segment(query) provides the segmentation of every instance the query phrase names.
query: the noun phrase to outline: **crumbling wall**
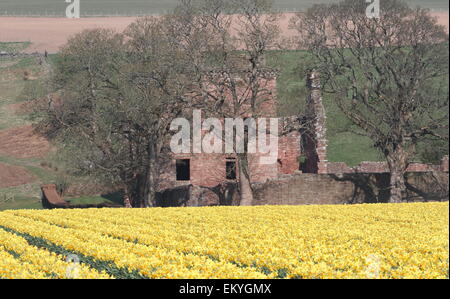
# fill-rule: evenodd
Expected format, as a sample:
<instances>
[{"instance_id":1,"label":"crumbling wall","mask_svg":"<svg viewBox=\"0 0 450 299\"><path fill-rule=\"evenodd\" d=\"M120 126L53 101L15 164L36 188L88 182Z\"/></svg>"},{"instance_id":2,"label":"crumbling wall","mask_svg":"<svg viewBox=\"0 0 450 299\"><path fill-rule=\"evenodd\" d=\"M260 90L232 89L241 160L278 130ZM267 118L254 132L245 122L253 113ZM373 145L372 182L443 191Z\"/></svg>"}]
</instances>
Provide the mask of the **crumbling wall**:
<instances>
[{"instance_id":1,"label":"crumbling wall","mask_svg":"<svg viewBox=\"0 0 450 299\"><path fill-rule=\"evenodd\" d=\"M334 171L334 173L320 174L307 174L299 172L291 175L281 175L277 178L263 183L253 183L254 199L253 205L307 205L381 203L388 202L390 194L389 186L390 176L385 167L384 163L370 163L366 162L354 168L350 168L343 163L331 163L328 168L329 172ZM449 197L449 185L448 158L444 158L441 165L411 164L409 171L406 176L407 191L405 200L409 202L422 201L446 201ZM166 207L171 206L192 206L196 207L209 206L237 206L240 202L237 184L229 182L220 184L214 187L186 186L164 191L158 202L158 206Z\"/></svg>"},{"instance_id":2,"label":"crumbling wall","mask_svg":"<svg viewBox=\"0 0 450 299\"><path fill-rule=\"evenodd\" d=\"M407 196L406 200L410 202L419 201L445 201L449 199L449 173L445 172L433 171L435 172L417 173L407 173L406 178Z\"/></svg>"},{"instance_id":3,"label":"crumbling wall","mask_svg":"<svg viewBox=\"0 0 450 299\"><path fill-rule=\"evenodd\" d=\"M389 165L385 162L362 162L357 166L352 168L348 167L345 163L341 162L327 162L327 174L348 174L355 173L374 174L389 173ZM410 163L407 169L407 173L423 173L436 172L449 173L449 157L445 156L442 160L440 165L436 165L419 163Z\"/></svg>"},{"instance_id":4,"label":"crumbling wall","mask_svg":"<svg viewBox=\"0 0 450 299\"><path fill-rule=\"evenodd\" d=\"M318 71L312 71L307 78L307 83L310 93L308 100L307 114L309 115L308 126L309 127L308 134L304 134L303 139L306 157L306 161L302 170L304 173L316 173L323 174L327 173L327 144L328 142L326 138L326 112L323 103L320 78Z\"/></svg>"},{"instance_id":5,"label":"crumbling wall","mask_svg":"<svg viewBox=\"0 0 450 299\"><path fill-rule=\"evenodd\" d=\"M297 175L287 176L275 181L271 181L264 184L258 184L254 186L255 195L253 205L311 205L334 204L342 204L352 197L353 191L353 184L350 182L340 182L327 175L311 174L295 174Z\"/></svg>"},{"instance_id":6,"label":"crumbling wall","mask_svg":"<svg viewBox=\"0 0 450 299\"><path fill-rule=\"evenodd\" d=\"M389 189L389 173L375 173L369 174L357 173L339 175L331 174L298 174L290 176L277 180L255 185L255 196L254 205L309 205L342 204L383 203L388 202L390 194ZM438 172L407 173L407 202L424 201L446 201L449 197L449 185L448 181L449 177L448 173Z\"/></svg>"}]
</instances>

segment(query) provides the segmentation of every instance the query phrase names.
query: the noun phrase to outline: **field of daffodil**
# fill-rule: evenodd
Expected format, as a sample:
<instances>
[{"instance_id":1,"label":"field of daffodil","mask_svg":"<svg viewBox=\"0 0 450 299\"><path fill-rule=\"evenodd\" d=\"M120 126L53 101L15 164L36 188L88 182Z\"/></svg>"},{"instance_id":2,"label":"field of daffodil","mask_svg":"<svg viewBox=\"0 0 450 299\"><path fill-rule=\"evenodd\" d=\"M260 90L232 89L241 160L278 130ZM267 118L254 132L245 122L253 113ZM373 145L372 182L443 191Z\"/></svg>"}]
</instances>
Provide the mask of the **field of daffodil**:
<instances>
[{"instance_id":1,"label":"field of daffodil","mask_svg":"<svg viewBox=\"0 0 450 299\"><path fill-rule=\"evenodd\" d=\"M110 279L133 278L248 278L252 279L279 278L449 278L449 203L419 203L418 204L333 206L288 206L143 209L106 209L38 211L28 210L0 212L0 278L89 278Z\"/></svg>"}]
</instances>

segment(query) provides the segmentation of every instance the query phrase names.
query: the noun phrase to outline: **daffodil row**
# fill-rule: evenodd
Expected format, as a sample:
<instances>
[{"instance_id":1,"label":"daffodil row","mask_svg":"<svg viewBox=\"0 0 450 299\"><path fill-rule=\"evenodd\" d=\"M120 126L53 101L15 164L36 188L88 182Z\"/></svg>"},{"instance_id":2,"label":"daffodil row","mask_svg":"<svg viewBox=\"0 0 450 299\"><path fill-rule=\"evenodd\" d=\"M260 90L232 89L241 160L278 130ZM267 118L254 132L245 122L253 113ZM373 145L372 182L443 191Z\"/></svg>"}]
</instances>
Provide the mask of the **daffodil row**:
<instances>
[{"instance_id":1,"label":"daffodil row","mask_svg":"<svg viewBox=\"0 0 450 299\"><path fill-rule=\"evenodd\" d=\"M0 245L0 279L48 279L49 277L45 275L45 273L40 271L36 265L16 259L13 255L8 252L4 247Z\"/></svg>"},{"instance_id":2,"label":"daffodil row","mask_svg":"<svg viewBox=\"0 0 450 299\"><path fill-rule=\"evenodd\" d=\"M171 250L163 250L158 248L135 243L106 236L93 232L89 229L76 229L59 227L47 223L5 213L0 219L0 225L25 233L42 238L71 250L90 256L102 261L112 261L119 267L125 267L131 270L137 270L143 275L150 278L268 278L265 274L250 268L242 268L226 262L212 260L207 257L181 253Z\"/></svg>"},{"instance_id":3,"label":"daffodil row","mask_svg":"<svg viewBox=\"0 0 450 299\"><path fill-rule=\"evenodd\" d=\"M217 260L219 257L214 256L209 252L205 252L206 248L170 246L174 238L184 237L175 235L167 236L167 241L168 245L164 247L164 240L148 233L148 226L141 227L136 221L130 220L130 223L111 223L103 216L99 216L95 218L85 218L77 215L67 218L60 215L44 214L38 214L28 211L21 211L19 212L14 212L15 215L27 217L40 221L64 227L82 230L87 230L107 236L110 236L149 246L157 246L161 250L165 250L169 248L176 251L184 254L188 254L192 253L206 257L212 257ZM239 258L230 254L226 261L235 264L239 264ZM240 263L240 266L258 268L253 259L250 264ZM276 269L272 269L273 273L270 275L276 277ZM212 243L211 246L221 245L221 243L217 244ZM142 219L143 223L146 224L144 220ZM261 268L265 267L262 264Z\"/></svg>"},{"instance_id":4,"label":"daffodil row","mask_svg":"<svg viewBox=\"0 0 450 299\"><path fill-rule=\"evenodd\" d=\"M193 252L223 261L239 263L243 265L253 265L257 268L266 268L274 273L280 270L286 271L288 277L319 278L364 277L405 278L443 278L448 276L448 210L448 203L438 204L375 205L347 206L229 208L124 210L90 210L88 215L83 211L34 213L29 211L20 211L15 213L64 226L93 231L100 234L113 236L157 247L162 250L167 248L181 252Z\"/></svg>"},{"instance_id":5,"label":"daffodil row","mask_svg":"<svg viewBox=\"0 0 450 299\"><path fill-rule=\"evenodd\" d=\"M111 209L36 211L11 211L0 213L0 225L6 221L9 226L46 239L65 247L99 259L112 261L119 266L137 270L148 277L187 278L269 278L276 277L299 278L449 278L448 203L418 203L420 204L334 206L236 207L153 209Z\"/></svg>"},{"instance_id":6,"label":"daffodil row","mask_svg":"<svg viewBox=\"0 0 450 299\"><path fill-rule=\"evenodd\" d=\"M109 279L111 277L105 273L101 273L82 264L75 260L71 260L70 257L66 257L41 249L29 245L27 241L21 237L15 235L0 229L0 244L7 250L14 252L19 256L17 259L23 262L32 264L38 270L49 277L63 279Z\"/></svg>"}]
</instances>

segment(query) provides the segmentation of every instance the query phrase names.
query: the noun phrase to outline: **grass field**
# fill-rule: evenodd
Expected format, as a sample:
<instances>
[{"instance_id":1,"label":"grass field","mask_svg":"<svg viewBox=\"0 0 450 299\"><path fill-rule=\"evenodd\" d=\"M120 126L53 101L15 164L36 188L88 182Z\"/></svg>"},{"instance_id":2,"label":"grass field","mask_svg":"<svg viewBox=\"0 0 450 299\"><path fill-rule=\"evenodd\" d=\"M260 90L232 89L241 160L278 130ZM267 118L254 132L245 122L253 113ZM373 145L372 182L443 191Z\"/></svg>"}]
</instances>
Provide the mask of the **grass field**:
<instances>
[{"instance_id":1,"label":"grass field","mask_svg":"<svg viewBox=\"0 0 450 299\"><path fill-rule=\"evenodd\" d=\"M145 209L60 210L46 211L14 211L0 212L0 278L243 278L304 278L308 279L347 278L442 278L449 279L449 203L420 203L420 204L332 206L288 206ZM66 262L68 255L76 256L80 263L76 264Z\"/></svg>"},{"instance_id":2,"label":"grass field","mask_svg":"<svg viewBox=\"0 0 450 299\"><path fill-rule=\"evenodd\" d=\"M175 7L177 0L129 0L125 1L119 0L88 0L90 1L81 0L81 15L85 16L94 15L102 15L106 16L117 15L124 15L159 14L167 12ZM0 3L0 15L43 16L64 16L66 5L63 0L2 0ZM302 11L316 3L322 3L337 2L337 0L274 0L274 6L278 9L284 11ZM410 5L419 5L440 11L448 11L448 1L444 0L409 0Z\"/></svg>"}]
</instances>

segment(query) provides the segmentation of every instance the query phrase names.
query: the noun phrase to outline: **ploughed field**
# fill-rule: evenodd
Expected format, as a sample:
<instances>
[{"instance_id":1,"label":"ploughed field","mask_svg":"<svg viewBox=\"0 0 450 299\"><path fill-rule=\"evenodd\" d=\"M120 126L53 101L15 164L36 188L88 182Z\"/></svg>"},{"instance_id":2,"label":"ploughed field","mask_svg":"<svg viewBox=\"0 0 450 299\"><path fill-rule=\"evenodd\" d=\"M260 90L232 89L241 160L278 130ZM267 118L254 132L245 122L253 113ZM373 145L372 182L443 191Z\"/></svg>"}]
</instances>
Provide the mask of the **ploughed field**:
<instances>
[{"instance_id":1,"label":"ploughed field","mask_svg":"<svg viewBox=\"0 0 450 299\"><path fill-rule=\"evenodd\" d=\"M290 206L230 207L153 209L110 209L37 211L25 210L0 212L0 278L281 278L449 278L449 203L418 203L418 204L333 206Z\"/></svg>"}]
</instances>

